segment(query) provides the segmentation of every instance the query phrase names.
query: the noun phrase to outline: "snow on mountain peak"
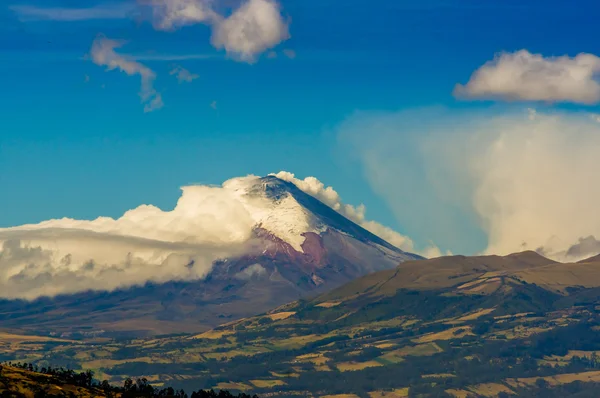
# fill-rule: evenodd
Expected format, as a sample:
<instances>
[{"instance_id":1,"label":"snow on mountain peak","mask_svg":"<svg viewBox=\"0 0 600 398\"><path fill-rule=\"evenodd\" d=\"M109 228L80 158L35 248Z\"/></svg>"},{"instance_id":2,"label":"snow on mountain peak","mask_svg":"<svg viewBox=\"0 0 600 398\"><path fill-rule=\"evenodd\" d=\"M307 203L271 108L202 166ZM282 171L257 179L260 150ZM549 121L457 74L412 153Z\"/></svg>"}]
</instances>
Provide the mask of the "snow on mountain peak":
<instances>
[{"instance_id":1,"label":"snow on mountain peak","mask_svg":"<svg viewBox=\"0 0 600 398\"><path fill-rule=\"evenodd\" d=\"M302 245L305 239L303 234L309 232L320 233L326 230L327 226L297 201L295 197L290 193L290 183L275 177L270 177L231 181L231 184L237 184L235 189L238 194L238 198L255 221L255 227L264 229L291 245L296 251L303 252Z\"/></svg>"}]
</instances>

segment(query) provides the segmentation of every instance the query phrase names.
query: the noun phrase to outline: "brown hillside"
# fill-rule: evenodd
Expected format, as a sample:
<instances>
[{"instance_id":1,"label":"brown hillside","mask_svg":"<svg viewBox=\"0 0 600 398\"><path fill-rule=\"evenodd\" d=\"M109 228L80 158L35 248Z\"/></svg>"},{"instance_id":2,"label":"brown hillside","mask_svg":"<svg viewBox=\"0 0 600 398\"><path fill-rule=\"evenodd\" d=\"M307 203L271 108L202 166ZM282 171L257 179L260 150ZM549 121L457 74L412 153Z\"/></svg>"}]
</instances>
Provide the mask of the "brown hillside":
<instances>
[{"instance_id":1,"label":"brown hillside","mask_svg":"<svg viewBox=\"0 0 600 398\"><path fill-rule=\"evenodd\" d=\"M597 255L580 261L577 262L580 263L587 263L600 262L600 254Z\"/></svg>"},{"instance_id":2,"label":"brown hillside","mask_svg":"<svg viewBox=\"0 0 600 398\"><path fill-rule=\"evenodd\" d=\"M33 372L5 365L0 365L0 396L33 398L39 396L72 396L84 398L93 397L106 397L103 391L93 388L85 388L69 384L65 384L53 376L45 374Z\"/></svg>"},{"instance_id":3,"label":"brown hillside","mask_svg":"<svg viewBox=\"0 0 600 398\"><path fill-rule=\"evenodd\" d=\"M526 270L530 271L551 266L557 266L559 270L564 264L558 263L532 251L528 251L505 256L476 256L472 257L460 256L453 256L443 257L427 260L411 261L400 264L396 269L374 273L358 279L323 296L318 300L338 300L365 293L386 295L393 294L399 289L433 290L434 289L447 288L473 280L485 274L496 273L500 275L511 275L520 271Z\"/></svg>"}]
</instances>

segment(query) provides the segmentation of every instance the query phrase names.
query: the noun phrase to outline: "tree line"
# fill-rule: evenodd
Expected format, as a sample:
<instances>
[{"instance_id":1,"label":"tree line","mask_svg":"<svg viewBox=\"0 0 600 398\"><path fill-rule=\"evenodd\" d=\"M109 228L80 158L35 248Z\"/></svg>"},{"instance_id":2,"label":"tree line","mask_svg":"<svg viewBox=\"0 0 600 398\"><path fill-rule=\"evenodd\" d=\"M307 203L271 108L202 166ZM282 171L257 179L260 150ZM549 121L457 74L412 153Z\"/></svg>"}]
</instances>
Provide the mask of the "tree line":
<instances>
[{"instance_id":1,"label":"tree line","mask_svg":"<svg viewBox=\"0 0 600 398\"><path fill-rule=\"evenodd\" d=\"M69 385L102 391L106 397L114 397L118 395L123 398L152 398L156 397L173 398L258 398L257 395L250 395L243 393L235 395L226 390L202 390L194 391L189 395L182 389L176 390L171 387L162 388L160 389L153 386L145 378L141 378L134 380L128 378L124 381L123 386L115 386L111 384L106 380L100 382L94 379L94 372L90 370L81 372L77 372L71 369L46 367L38 367L36 364L19 362L15 363L9 362L0 365L0 380L6 381L3 375L3 367L7 366L45 375L52 377L57 384ZM45 397L46 393L42 391L40 385L40 390L36 391L34 395L35 398Z\"/></svg>"}]
</instances>

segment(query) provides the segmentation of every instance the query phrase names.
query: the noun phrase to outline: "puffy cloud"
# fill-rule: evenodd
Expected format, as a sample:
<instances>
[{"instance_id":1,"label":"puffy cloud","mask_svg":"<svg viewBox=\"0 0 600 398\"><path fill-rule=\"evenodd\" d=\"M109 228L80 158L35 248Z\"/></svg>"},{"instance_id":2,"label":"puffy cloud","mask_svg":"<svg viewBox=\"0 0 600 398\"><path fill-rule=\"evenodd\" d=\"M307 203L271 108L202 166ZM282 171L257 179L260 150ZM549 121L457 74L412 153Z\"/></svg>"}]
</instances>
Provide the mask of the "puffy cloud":
<instances>
[{"instance_id":1,"label":"puffy cloud","mask_svg":"<svg viewBox=\"0 0 600 398\"><path fill-rule=\"evenodd\" d=\"M248 0L228 17L215 24L211 41L216 48L224 48L228 54L247 62L253 62L257 55L275 46L290 37L287 23L282 18L278 4L272 0Z\"/></svg>"},{"instance_id":2,"label":"puffy cloud","mask_svg":"<svg viewBox=\"0 0 600 398\"><path fill-rule=\"evenodd\" d=\"M382 194L394 211L400 222L406 222L408 228L420 237L435 236L436 243L456 250L460 245L473 247L472 241L482 232L486 238L478 249L486 253L505 254L518 251L539 249L554 258L562 259L568 251L571 257L586 244L585 255L592 254L588 240L580 241L581 237L600 236L600 187L595 183L600 164L600 125L586 113L536 112L519 110L449 113L436 108L393 114L358 114L341 127L340 138L351 145L365 168L368 178L375 190Z\"/></svg>"},{"instance_id":3,"label":"puffy cloud","mask_svg":"<svg viewBox=\"0 0 600 398\"><path fill-rule=\"evenodd\" d=\"M460 98L481 99L490 99L557 102L571 102L585 104L594 104L600 102L600 84L597 79L600 69L600 58L591 54L582 53L572 58L567 56L553 57L544 57L539 54L532 54L526 50L521 50L514 53L502 53L475 71L466 85L457 85L454 92L455 96Z\"/></svg>"},{"instance_id":4,"label":"puffy cloud","mask_svg":"<svg viewBox=\"0 0 600 398\"><path fill-rule=\"evenodd\" d=\"M199 75L195 74L184 68L180 66L176 66L170 71L170 75L175 75L179 83L183 83L185 82L189 83L198 78L199 78Z\"/></svg>"},{"instance_id":5,"label":"puffy cloud","mask_svg":"<svg viewBox=\"0 0 600 398\"><path fill-rule=\"evenodd\" d=\"M65 21L63 22L108 19L123 19L132 16L135 8L129 3L122 3L118 4L101 4L93 7L85 8L79 8L41 7L25 5L8 7L17 14L20 20L25 21L43 21L47 20L54 21Z\"/></svg>"},{"instance_id":6,"label":"puffy cloud","mask_svg":"<svg viewBox=\"0 0 600 398\"><path fill-rule=\"evenodd\" d=\"M308 177L304 179L297 179L293 173L282 171L273 175L283 180L294 183L300 189L321 201L347 218L361 226L367 230L403 250L413 252L414 248L413 242L410 238L400 234L392 229L374 221L366 219L366 207L362 204L358 206L354 206L343 203L338 193L330 186L326 187L321 181L314 177ZM438 252L429 251L429 254Z\"/></svg>"},{"instance_id":7,"label":"puffy cloud","mask_svg":"<svg viewBox=\"0 0 600 398\"><path fill-rule=\"evenodd\" d=\"M188 25L201 24L209 25L212 30L211 42L217 49L224 49L232 58L247 62L254 62L258 55L286 40L290 37L287 23L281 14L280 7L274 0L247 0L227 16L222 15L213 8L213 2L206 0L153 0L148 3L152 9L155 28L161 30L174 30Z\"/></svg>"},{"instance_id":8,"label":"puffy cloud","mask_svg":"<svg viewBox=\"0 0 600 398\"><path fill-rule=\"evenodd\" d=\"M148 112L160 109L163 105L162 96L154 88L155 73L148 67L136 61L116 52L115 49L122 47L127 42L118 40L112 40L102 36L98 36L93 42L90 53L91 59L95 64L102 66L106 66L108 71L117 69L131 76L138 75L141 77L141 87L139 95L142 101L145 105L144 111Z\"/></svg>"}]
</instances>

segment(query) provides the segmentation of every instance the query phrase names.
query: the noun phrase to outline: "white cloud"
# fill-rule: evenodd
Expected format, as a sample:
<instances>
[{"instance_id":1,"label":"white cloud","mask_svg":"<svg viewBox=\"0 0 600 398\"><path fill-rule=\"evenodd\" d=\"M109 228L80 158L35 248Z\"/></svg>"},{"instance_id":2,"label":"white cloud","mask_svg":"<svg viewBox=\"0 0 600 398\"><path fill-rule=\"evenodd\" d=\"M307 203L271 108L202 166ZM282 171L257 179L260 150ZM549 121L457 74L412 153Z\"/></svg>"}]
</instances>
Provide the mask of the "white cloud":
<instances>
[{"instance_id":1,"label":"white cloud","mask_svg":"<svg viewBox=\"0 0 600 398\"><path fill-rule=\"evenodd\" d=\"M260 54L276 46L290 37L288 23L281 14L280 5L274 0L245 0L228 14L217 11L213 0L137 0L137 4L132 2L104 4L87 8L46 8L31 6L11 6L10 8L23 20L81 21L95 19L119 19L124 18L151 19L155 29L165 31L174 31L190 25L203 24L209 26L212 32L211 43L218 49L224 49L228 55L237 60L250 63L255 62ZM179 56L157 55L153 57L141 55L139 59L171 60L197 58L207 58L203 53ZM292 50L287 50L287 57L295 56Z\"/></svg>"},{"instance_id":2,"label":"white cloud","mask_svg":"<svg viewBox=\"0 0 600 398\"><path fill-rule=\"evenodd\" d=\"M454 92L456 97L470 99L496 99L514 101L571 102L585 104L594 104L600 102L600 84L597 79L600 73L600 58L592 54L582 53L572 58L567 56L553 57L544 57L539 54L532 54L526 50L521 50L514 53L500 53L493 59L475 71L466 85L457 85Z\"/></svg>"},{"instance_id":3,"label":"white cloud","mask_svg":"<svg viewBox=\"0 0 600 398\"><path fill-rule=\"evenodd\" d=\"M25 21L42 21L46 20L67 22L72 21L99 20L106 19L122 19L131 17L134 10L133 4L126 2L117 4L115 3L101 4L93 7L85 8L52 8L32 6L20 6L16 5L8 7L17 14L20 20Z\"/></svg>"},{"instance_id":4,"label":"white cloud","mask_svg":"<svg viewBox=\"0 0 600 398\"><path fill-rule=\"evenodd\" d=\"M287 23L282 17L279 4L273 0L247 0L240 6L232 11L230 15L225 16L215 11L213 2L206 0L153 0L149 4L152 8L155 28L161 30L174 30L188 25L201 24L209 25L212 30L211 42L216 48L224 50L235 59L246 62L254 62L258 55L286 40L290 37Z\"/></svg>"},{"instance_id":5,"label":"white cloud","mask_svg":"<svg viewBox=\"0 0 600 398\"><path fill-rule=\"evenodd\" d=\"M481 113L449 114L433 108L419 111L393 114L358 115L341 127L340 138L351 144L360 159L375 190L382 194L401 222L410 230L418 230L418 235L430 234L438 244L452 249L461 244L468 244L482 231L487 239L479 250L486 253L505 254L518 251L542 249L548 255L559 259L583 237L600 236L600 186L596 183L600 162L600 125L586 113L534 112L524 110L503 112L487 111Z\"/></svg>"},{"instance_id":6,"label":"white cloud","mask_svg":"<svg viewBox=\"0 0 600 398\"><path fill-rule=\"evenodd\" d=\"M212 9L212 2L208 0L151 0L149 3L143 2L143 4L149 4L152 8L155 28L161 30L172 30L180 28L187 25L192 25L200 23L210 24L222 18Z\"/></svg>"},{"instance_id":7,"label":"white cloud","mask_svg":"<svg viewBox=\"0 0 600 398\"><path fill-rule=\"evenodd\" d=\"M248 0L228 17L215 24L211 41L216 48L222 48L234 57L247 62L254 62L257 55L275 46L290 37L288 25L281 15L279 6L274 0Z\"/></svg>"},{"instance_id":8,"label":"white cloud","mask_svg":"<svg viewBox=\"0 0 600 398\"><path fill-rule=\"evenodd\" d=\"M141 54L130 54L129 57L134 60L139 61L176 61L195 60L208 59L218 57L214 54L204 54L200 53L194 54L195 53L185 54L172 54L146 53Z\"/></svg>"},{"instance_id":9,"label":"white cloud","mask_svg":"<svg viewBox=\"0 0 600 398\"><path fill-rule=\"evenodd\" d=\"M106 66L108 71L117 69L131 76L138 75L141 77L141 83L140 96L143 104L145 104L144 111L149 112L159 109L163 106L162 96L154 88L154 81L157 75L150 68L136 61L116 52L115 49L122 46L127 42L116 40L112 40L102 36L98 36L94 41L90 53L91 58L94 63L101 66Z\"/></svg>"},{"instance_id":10,"label":"white cloud","mask_svg":"<svg viewBox=\"0 0 600 398\"><path fill-rule=\"evenodd\" d=\"M273 175L283 180L294 183L298 188L321 201L347 218L397 247L405 251L414 252L414 245L412 240L408 237L400 234L392 229L374 221L366 219L366 207L362 204L358 206L354 206L343 203L339 195L331 186L327 187L320 181L314 177L308 177L304 179L297 179L293 173L282 171ZM429 254L438 253L432 249L427 249Z\"/></svg>"},{"instance_id":11,"label":"white cloud","mask_svg":"<svg viewBox=\"0 0 600 398\"><path fill-rule=\"evenodd\" d=\"M176 66L170 71L170 75L175 75L179 83L183 83L185 82L190 83L194 80L200 77L199 76L199 75L192 73L188 70L184 68L181 66Z\"/></svg>"},{"instance_id":12,"label":"white cloud","mask_svg":"<svg viewBox=\"0 0 600 398\"><path fill-rule=\"evenodd\" d=\"M210 106L213 110L217 110L217 101L212 101L210 105Z\"/></svg>"}]
</instances>

